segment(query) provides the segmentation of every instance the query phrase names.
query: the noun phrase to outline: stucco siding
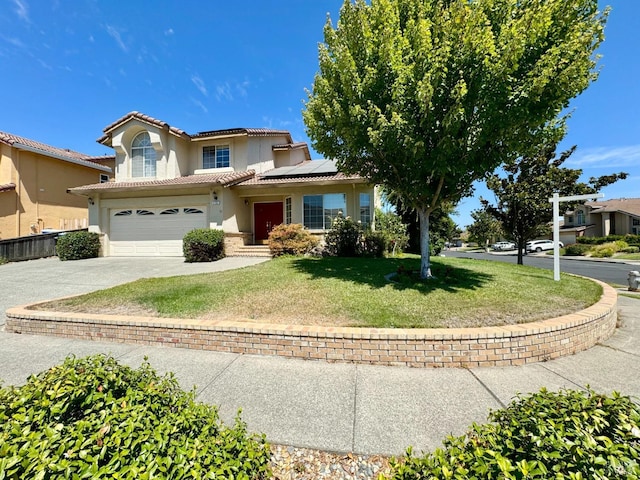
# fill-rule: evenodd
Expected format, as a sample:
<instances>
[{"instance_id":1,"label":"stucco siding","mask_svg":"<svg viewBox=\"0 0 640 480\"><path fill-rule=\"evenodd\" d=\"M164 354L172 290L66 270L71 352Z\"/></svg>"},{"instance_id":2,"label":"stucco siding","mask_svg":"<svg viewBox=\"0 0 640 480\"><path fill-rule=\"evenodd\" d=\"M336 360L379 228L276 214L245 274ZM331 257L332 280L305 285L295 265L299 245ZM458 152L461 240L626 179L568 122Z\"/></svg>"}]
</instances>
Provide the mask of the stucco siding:
<instances>
[{"instance_id":1,"label":"stucco siding","mask_svg":"<svg viewBox=\"0 0 640 480\"><path fill-rule=\"evenodd\" d=\"M3 148L3 164L7 163L13 171L7 175L16 183L16 192L3 192L1 198L3 206L0 210L0 238L12 238L40 232L43 228L64 229L84 228L87 224L87 199L68 194L66 189L100 181L100 171L35 153L12 148Z\"/></svg>"}]
</instances>

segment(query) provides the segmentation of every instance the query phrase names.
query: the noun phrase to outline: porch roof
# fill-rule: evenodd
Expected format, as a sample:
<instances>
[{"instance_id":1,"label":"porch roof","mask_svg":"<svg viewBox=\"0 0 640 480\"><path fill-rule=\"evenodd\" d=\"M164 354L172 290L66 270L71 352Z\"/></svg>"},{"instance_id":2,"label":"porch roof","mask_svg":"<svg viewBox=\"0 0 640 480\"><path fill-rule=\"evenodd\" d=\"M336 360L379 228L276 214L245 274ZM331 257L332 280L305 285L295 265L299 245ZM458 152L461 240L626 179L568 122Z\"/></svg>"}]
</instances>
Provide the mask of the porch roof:
<instances>
[{"instance_id":1,"label":"porch roof","mask_svg":"<svg viewBox=\"0 0 640 480\"><path fill-rule=\"evenodd\" d=\"M179 187L194 187L206 185L231 186L255 175L255 171L249 169L248 171L232 172L216 174L204 174L192 175L160 180L142 180L115 182L109 182L86 185L68 189L68 192L73 194L84 195L92 193L111 192L134 191L172 188Z\"/></svg>"}]
</instances>

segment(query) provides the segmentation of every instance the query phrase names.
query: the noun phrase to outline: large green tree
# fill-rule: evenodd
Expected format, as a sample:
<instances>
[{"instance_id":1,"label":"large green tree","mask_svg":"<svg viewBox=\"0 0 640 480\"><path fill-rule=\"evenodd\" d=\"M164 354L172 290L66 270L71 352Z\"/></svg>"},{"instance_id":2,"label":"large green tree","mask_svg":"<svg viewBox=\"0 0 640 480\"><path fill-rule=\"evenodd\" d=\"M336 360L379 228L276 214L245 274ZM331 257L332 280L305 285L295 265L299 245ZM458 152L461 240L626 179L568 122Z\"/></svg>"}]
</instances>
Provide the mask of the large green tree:
<instances>
[{"instance_id":1,"label":"large green tree","mask_svg":"<svg viewBox=\"0 0 640 480\"><path fill-rule=\"evenodd\" d=\"M490 242L499 240L504 235L501 223L489 212L484 208L482 209L477 209L471 212L474 223L468 226L467 229L470 241L477 242L481 246L487 247Z\"/></svg>"},{"instance_id":2,"label":"large green tree","mask_svg":"<svg viewBox=\"0 0 640 480\"><path fill-rule=\"evenodd\" d=\"M523 264L523 253L527 241L535 238L548 229L548 224L553 220L551 204L548 199L556 192L562 196L597 193L601 188L627 177L627 173L623 172L599 177L591 177L588 182L579 182L583 170L562 167L563 164L575 150L575 146L555 158L555 145L545 145L536 155L523 157L510 164L504 166L501 174L494 173L487 178L487 186L495 195L496 201L495 205L481 198L484 210L500 222L504 233L516 243L518 250L518 264Z\"/></svg>"},{"instance_id":3,"label":"large green tree","mask_svg":"<svg viewBox=\"0 0 640 480\"><path fill-rule=\"evenodd\" d=\"M316 151L337 160L342 171L359 174L401 196L405 205L418 211L421 230L422 278L429 277L429 217L444 200L454 204L461 198L471 194L473 181L481 178L501 164L527 152L542 128L555 124L571 98L583 91L596 76L594 52L602 41L606 14L598 11L596 0L345 0L336 27L328 18L324 33L324 42L319 47L319 68L303 112L308 134Z\"/></svg>"}]
</instances>

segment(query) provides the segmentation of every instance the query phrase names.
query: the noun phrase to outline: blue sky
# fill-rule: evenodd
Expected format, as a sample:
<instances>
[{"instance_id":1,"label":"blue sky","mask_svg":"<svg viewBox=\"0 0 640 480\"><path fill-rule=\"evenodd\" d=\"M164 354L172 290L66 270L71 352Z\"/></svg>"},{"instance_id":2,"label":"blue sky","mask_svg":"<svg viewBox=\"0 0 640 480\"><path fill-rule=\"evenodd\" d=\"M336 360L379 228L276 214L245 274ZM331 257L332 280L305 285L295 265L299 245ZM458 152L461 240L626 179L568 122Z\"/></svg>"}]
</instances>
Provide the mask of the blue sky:
<instances>
[{"instance_id":1,"label":"blue sky","mask_svg":"<svg viewBox=\"0 0 640 480\"><path fill-rule=\"evenodd\" d=\"M230 2L193 1L0 0L0 83L3 92L0 111L0 129L38 141L95 155L113 153L95 142L103 128L129 111L137 110L191 133L208 130L237 127L265 127L290 130L295 141L308 141L301 115L306 89L311 87L318 66L317 51L327 13L336 21L342 0L254 0ZM607 4L612 6L600 63L602 70L599 80L571 104L574 111L562 149L577 145L579 150L564 165L583 169L585 178L622 171L630 172L630 178L604 190L606 198L640 197L640 0L610 0ZM462 228L471 222L469 212L478 207L477 197L488 193L479 185L476 196L460 203L456 220Z\"/></svg>"}]
</instances>

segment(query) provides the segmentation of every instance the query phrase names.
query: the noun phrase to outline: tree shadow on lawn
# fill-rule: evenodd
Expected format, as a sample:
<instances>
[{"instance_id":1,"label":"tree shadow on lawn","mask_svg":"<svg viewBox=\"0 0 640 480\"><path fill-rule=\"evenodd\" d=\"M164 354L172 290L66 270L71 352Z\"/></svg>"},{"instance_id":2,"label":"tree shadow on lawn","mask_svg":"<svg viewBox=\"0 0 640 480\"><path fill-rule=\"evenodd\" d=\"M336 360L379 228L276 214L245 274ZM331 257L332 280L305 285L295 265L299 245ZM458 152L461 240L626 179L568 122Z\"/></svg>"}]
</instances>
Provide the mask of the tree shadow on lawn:
<instances>
[{"instance_id":1,"label":"tree shadow on lawn","mask_svg":"<svg viewBox=\"0 0 640 480\"><path fill-rule=\"evenodd\" d=\"M431 271L435 278L424 280L419 278L420 264L420 259L374 258L325 257L320 259L316 258L299 258L294 260L292 265L298 272L308 275L313 279L335 279L368 285L373 288L383 288L390 285L398 290L413 289L423 293L439 290L454 292L462 290L475 290L489 285L493 279L493 275L461 267L439 262L437 258L432 260ZM385 277L394 273L394 277L390 281Z\"/></svg>"}]
</instances>

